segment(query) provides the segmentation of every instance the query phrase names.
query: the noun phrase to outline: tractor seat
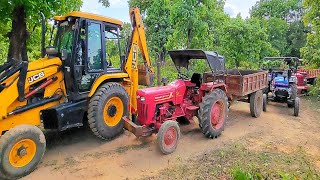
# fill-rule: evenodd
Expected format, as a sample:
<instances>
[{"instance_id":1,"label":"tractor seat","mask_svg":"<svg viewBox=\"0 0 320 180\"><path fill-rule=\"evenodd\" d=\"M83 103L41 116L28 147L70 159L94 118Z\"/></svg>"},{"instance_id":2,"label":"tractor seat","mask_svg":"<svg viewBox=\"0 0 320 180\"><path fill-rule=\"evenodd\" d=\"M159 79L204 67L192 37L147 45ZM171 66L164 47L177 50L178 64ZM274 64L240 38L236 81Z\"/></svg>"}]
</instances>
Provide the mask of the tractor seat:
<instances>
[{"instance_id":1,"label":"tractor seat","mask_svg":"<svg viewBox=\"0 0 320 180\"><path fill-rule=\"evenodd\" d=\"M196 87L200 87L201 85L202 78L201 75L202 74L194 73L191 78L191 83L196 84Z\"/></svg>"}]
</instances>

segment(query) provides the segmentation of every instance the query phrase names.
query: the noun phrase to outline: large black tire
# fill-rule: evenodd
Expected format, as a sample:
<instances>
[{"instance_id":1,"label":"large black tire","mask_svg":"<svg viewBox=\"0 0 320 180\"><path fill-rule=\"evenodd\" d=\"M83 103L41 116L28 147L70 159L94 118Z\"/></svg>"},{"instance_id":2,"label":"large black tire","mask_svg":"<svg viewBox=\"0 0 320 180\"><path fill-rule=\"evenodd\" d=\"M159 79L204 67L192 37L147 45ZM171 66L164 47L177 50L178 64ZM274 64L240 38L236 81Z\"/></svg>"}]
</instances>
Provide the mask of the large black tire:
<instances>
[{"instance_id":1,"label":"large black tire","mask_svg":"<svg viewBox=\"0 0 320 180\"><path fill-rule=\"evenodd\" d=\"M37 166L40 162L45 152L46 146L46 142L45 137L43 133L40 129L35 126L31 125L20 125L11 129L2 136L0 140L0 179L17 179L27 175L34 171Z\"/></svg>"},{"instance_id":2,"label":"large black tire","mask_svg":"<svg viewBox=\"0 0 320 180\"><path fill-rule=\"evenodd\" d=\"M268 98L267 94L263 94L263 111L266 112L267 110Z\"/></svg>"},{"instance_id":3,"label":"large black tire","mask_svg":"<svg viewBox=\"0 0 320 180\"><path fill-rule=\"evenodd\" d=\"M297 96L297 85L295 84L291 84L290 87L292 92L291 97L292 100L295 100Z\"/></svg>"},{"instance_id":4,"label":"large black tire","mask_svg":"<svg viewBox=\"0 0 320 180\"><path fill-rule=\"evenodd\" d=\"M290 84L290 86L289 86L292 92L291 96L287 104L289 108L293 108L295 106L294 102L297 96L297 88L296 84Z\"/></svg>"},{"instance_id":5,"label":"large black tire","mask_svg":"<svg viewBox=\"0 0 320 180\"><path fill-rule=\"evenodd\" d=\"M256 118L260 117L261 113L263 109L263 94L262 90L258 90L260 91L255 92L250 95L250 110L251 116Z\"/></svg>"},{"instance_id":6,"label":"large black tire","mask_svg":"<svg viewBox=\"0 0 320 180\"><path fill-rule=\"evenodd\" d=\"M98 88L98 89L90 100L88 112L88 122L91 129L96 136L104 140L109 140L114 138L123 132L124 124L122 117L127 116L128 112L128 107L129 99L128 95L126 91L122 85L118 83L107 83Z\"/></svg>"},{"instance_id":7,"label":"large black tire","mask_svg":"<svg viewBox=\"0 0 320 180\"><path fill-rule=\"evenodd\" d=\"M296 97L294 103L294 116L297 116L295 117L299 116L300 106L300 98L298 97Z\"/></svg>"},{"instance_id":8,"label":"large black tire","mask_svg":"<svg viewBox=\"0 0 320 180\"><path fill-rule=\"evenodd\" d=\"M176 121L168 120L163 123L160 128L157 135L157 140L158 146L160 150L163 154L169 154L173 153L176 149L180 138L180 129L177 122Z\"/></svg>"},{"instance_id":9,"label":"large black tire","mask_svg":"<svg viewBox=\"0 0 320 180\"><path fill-rule=\"evenodd\" d=\"M226 119L228 115L228 100L226 95L225 92L220 89L215 89L215 90L208 94L202 98L202 103L200 103L200 108L198 114L199 119L200 127L204 135L208 138L216 138L221 135L221 134L225 127L226 121Z\"/></svg>"}]
</instances>

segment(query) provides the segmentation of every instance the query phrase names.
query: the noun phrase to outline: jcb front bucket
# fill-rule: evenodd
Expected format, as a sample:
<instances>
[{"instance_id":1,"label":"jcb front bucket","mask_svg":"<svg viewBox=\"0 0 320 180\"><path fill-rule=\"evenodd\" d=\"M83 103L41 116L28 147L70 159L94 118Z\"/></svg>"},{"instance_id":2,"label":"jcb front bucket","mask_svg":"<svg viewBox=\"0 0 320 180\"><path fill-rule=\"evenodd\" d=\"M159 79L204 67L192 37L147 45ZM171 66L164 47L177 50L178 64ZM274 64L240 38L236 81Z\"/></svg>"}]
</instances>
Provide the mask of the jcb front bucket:
<instances>
[{"instance_id":1,"label":"jcb front bucket","mask_svg":"<svg viewBox=\"0 0 320 180\"><path fill-rule=\"evenodd\" d=\"M153 73L146 69L147 68L143 65L138 65L138 75L139 85L149 86L153 84L154 78L154 73Z\"/></svg>"}]
</instances>

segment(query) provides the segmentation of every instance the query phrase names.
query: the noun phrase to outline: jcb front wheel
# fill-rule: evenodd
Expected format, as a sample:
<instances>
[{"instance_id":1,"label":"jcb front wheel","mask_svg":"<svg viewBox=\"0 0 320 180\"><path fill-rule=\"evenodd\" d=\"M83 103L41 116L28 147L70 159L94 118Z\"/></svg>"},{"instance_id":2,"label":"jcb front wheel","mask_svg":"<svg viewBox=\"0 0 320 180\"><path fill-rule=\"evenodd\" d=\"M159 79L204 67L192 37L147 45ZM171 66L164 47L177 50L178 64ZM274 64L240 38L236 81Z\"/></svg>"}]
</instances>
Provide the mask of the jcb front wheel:
<instances>
[{"instance_id":1,"label":"jcb front wheel","mask_svg":"<svg viewBox=\"0 0 320 180\"><path fill-rule=\"evenodd\" d=\"M89 104L88 115L88 121L91 129L96 136L100 138L105 140L109 140L117 136L123 132L124 123L123 122L122 117L128 115L128 107L129 99L128 95L126 91L122 85L118 83L106 83L99 88L91 99Z\"/></svg>"},{"instance_id":2,"label":"jcb front wheel","mask_svg":"<svg viewBox=\"0 0 320 180\"><path fill-rule=\"evenodd\" d=\"M45 137L43 133L40 129L35 126L31 125L20 125L11 129L2 136L0 140L0 176L4 179L17 179L27 175L31 173L37 166L40 162L45 152L46 146L46 142Z\"/></svg>"}]
</instances>

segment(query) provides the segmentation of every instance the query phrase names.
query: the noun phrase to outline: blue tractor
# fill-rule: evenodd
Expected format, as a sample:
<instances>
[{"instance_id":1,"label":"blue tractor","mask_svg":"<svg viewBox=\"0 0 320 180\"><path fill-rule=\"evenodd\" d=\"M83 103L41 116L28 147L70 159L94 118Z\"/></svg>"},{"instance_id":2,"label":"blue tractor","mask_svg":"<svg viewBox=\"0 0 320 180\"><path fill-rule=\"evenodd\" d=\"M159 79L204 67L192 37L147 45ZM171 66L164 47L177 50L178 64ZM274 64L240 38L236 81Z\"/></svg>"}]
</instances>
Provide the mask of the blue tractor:
<instances>
[{"instance_id":1,"label":"blue tractor","mask_svg":"<svg viewBox=\"0 0 320 180\"><path fill-rule=\"evenodd\" d=\"M265 57L264 60L264 65L270 67L263 67L269 70L269 78L268 76L269 86L264 90L263 101L263 110L266 111L267 102L271 99L273 101L281 103L287 103L289 108L294 108L294 116L298 116L300 108L300 99L297 95L297 79L296 75L297 67L297 61L300 59L293 57Z\"/></svg>"}]
</instances>

